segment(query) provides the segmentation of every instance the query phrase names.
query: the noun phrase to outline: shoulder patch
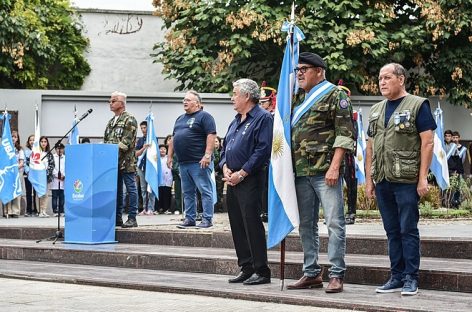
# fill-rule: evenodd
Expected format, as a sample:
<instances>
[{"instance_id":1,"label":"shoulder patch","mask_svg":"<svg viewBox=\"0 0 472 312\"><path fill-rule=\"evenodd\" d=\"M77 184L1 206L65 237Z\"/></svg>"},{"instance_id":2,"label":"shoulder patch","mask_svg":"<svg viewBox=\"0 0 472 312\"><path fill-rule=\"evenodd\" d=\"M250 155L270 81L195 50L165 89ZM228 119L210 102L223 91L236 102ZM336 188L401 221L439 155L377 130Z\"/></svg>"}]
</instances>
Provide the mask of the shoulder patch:
<instances>
[{"instance_id":1,"label":"shoulder patch","mask_svg":"<svg viewBox=\"0 0 472 312\"><path fill-rule=\"evenodd\" d=\"M340 108L345 109L349 106L349 104L347 100L345 99L341 99L343 100L340 100L339 104Z\"/></svg>"}]
</instances>

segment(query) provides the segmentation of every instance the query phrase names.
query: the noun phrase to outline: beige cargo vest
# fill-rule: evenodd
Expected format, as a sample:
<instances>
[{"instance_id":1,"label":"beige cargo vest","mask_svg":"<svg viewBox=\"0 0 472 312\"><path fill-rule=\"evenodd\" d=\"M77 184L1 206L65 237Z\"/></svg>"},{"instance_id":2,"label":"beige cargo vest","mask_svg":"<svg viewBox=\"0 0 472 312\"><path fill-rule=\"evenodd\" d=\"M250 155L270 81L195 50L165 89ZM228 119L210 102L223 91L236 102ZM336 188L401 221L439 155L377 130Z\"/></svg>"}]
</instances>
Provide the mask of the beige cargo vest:
<instances>
[{"instance_id":1,"label":"beige cargo vest","mask_svg":"<svg viewBox=\"0 0 472 312\"><path fill-rule=\"evenodd\" d=\"M421 142L419 134L416 128L416 118L421 105L426 99L412 95L407 95L397 107L389 120L386 128L384 127L385 123L386 100L378 103L373 106L370 112L368 134L373 140L372 175L373 180L377 183L385 179L390 182L409 183L417 183L419 174Z\"/></svg>"}]
</instances>

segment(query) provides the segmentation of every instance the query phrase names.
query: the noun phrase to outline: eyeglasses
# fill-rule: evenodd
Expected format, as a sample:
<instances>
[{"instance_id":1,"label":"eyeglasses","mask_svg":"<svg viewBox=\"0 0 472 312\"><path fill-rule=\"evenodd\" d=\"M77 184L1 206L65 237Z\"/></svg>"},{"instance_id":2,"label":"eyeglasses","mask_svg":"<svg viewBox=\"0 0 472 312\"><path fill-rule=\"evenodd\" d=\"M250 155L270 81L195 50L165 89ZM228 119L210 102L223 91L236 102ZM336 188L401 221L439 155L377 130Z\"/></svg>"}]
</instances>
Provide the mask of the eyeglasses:
<instances>
[{"instance_id":1,"label":"eyeglasses","mask_svg":"<svg viewBox=\"0 0 472 312\"><path fill-rule=\"evenodd\" d=\"M300 72L303 74L305 74L309 68L315 68L315 66L305 66L301 67L294 68L296 69L294 70L296 75Z\"/></svg>"}]
</instances>

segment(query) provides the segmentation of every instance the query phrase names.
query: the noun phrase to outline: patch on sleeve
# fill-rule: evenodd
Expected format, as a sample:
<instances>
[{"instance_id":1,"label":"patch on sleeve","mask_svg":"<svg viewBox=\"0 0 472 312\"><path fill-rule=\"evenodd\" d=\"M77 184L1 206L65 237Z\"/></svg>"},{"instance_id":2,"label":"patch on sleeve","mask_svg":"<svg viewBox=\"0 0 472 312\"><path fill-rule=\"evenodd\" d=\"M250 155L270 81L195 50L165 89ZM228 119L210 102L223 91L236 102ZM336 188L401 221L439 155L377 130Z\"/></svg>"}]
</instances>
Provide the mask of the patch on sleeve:
<instances>
[{"instance_id":1,"label":"patch on sleeve","mask_svg":"<svg viewBox=\"0 0 472 312\"><path fill-rule=\"evenodd\" d=\"M347 100L346 99L342 99L339 103L339 107L343 109L344 109L348 108L349 104Z\"/></svg>"}]
</instances>

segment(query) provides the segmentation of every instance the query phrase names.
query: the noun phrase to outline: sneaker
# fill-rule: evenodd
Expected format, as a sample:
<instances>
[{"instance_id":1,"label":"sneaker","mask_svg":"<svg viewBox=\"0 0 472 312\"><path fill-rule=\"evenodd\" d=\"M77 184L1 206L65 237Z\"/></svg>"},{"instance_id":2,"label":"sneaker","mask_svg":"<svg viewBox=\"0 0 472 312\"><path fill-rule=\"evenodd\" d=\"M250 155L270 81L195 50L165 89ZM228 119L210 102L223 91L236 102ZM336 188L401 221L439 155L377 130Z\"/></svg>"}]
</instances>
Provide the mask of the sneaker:
<instances>
[{"instance_id":1,"label":"sneaker","mask_svg":"<svg viewBox=\"0 0 472 312\"><path fill-rule=\"evenodd\" d=\"M143 211L142 211L137 215L141 216L144 216L146 213L144 209Z\"/></svg>"},{"instance_id":2,"label":"sneaker","mask_svg":"<svg viewBox=\"0 0 472 312\"><path fill-rule=\"evenodd\" d=\"M27 213L23 216L26 217L31 217L32 215Z\"/></svg>"},{"instance_id":3,"label":"sneaker","mask_svg":"<svg viewBox=\"0 0 472 312\"><path fill-rule=\"evenodd\" d=\"M183 229L191 227L194 227L195 225L195 221L190 221L189 219L185 219L182 224L176 226L179 228Z\"/></svg>"},{"instance_id":4,"label":"sneaker","mask_svg":"<svg viewBox=\"0 0 472 312\"><path fill-rule=\"evenodd\" d=\"M164 213L165 215L169 215L173 213L169 211L167 209Z\"/></svg>"},{"instance_id":5,"label":"sneaker","mask_svg":"<svg viewBox=\"0 0 472 312\"><path fill-rule=\"evenodd\" d=\"M401 280L395 279L392 276L384 285L377 288L376 287L376 292L379 293L390 293L397 292L401 291L403 286L403 282Z\"/></svg>"},{"instance_id":6,"label":"sneaker","mask_svg":"<svg viewBox=\"0 0 472 312\"><path fill-rule=\"evenodd\" d=\"M412 278L410 275L406 275L406 276L404 279L404 284L402 289L401 290L401 295L416 295L418 291L418 282L417 280Z\"/></svg>"},{"instance_id":7,"label":"sneaker","mask_svg":"<svg viewBox=\"0 0 472 312\"><path fill-rule=\"evenodd\" d=\"M147 213L144 214L149 215L154 215L153 211L149 211L151 210L145 212Z\"/></svg>"},{"instance_id":8,"label":"sneaker","mask_svg":"<svg viewBox=\"0 0 472 312\"><path fill-rule=\"evenodd\" d=\"M58 213L54 213L54 217L58 217L59 214Z\"/></svg>"},{"instance_id":9,"label":"sneaker","mask_svg":"<svg viewBox=\"0 0 472 312\"><path fill-rule=\"evenodd\" d=\"M348 214L350 215L346 216L345 220L345 224L348 225L354 224L355 222L356 215L354 214Z\"/></svg>"},{"instance_id":10,"label":"sneaker","mask_svg":"<svg viewBox=\"0 0 472 312\"><path fill-rule=\"evenodd\" d=\"M201 228L208 228L213 226L212 222L206 219L204 219L197 225L196 226L196 227Z\"/></svg>"},{"instance_id":11,"label":"sneaker","mask_svg":"<svg viewBox=\"0 0 472 312\"><path fill-rule=\"evenodd\" d=\"M196 219L196 221L202 221L203 217L202 219L202 214L198 213L200 214L197 214Z\"/></svg>"},{"instance_id":12,"label":"sneaker","mask_svg":"<svg viewBox=\"0 0 472 312\"><path fill-rule=\"evenodd\" d=\"M179 215L180 213L177 209L174 213L175 215Z\"/></svg>"},{"instance_id":13,"label":"sneaker","mask_svg":"<svg viewBox=\"0 0 472 312\"><path fill-rule=\"evenodd\" d=\"M120 227L125 228L138 227L138 226L137 222L135 218L128 218L127 221Z\"/></svg>"}]
</instances>

